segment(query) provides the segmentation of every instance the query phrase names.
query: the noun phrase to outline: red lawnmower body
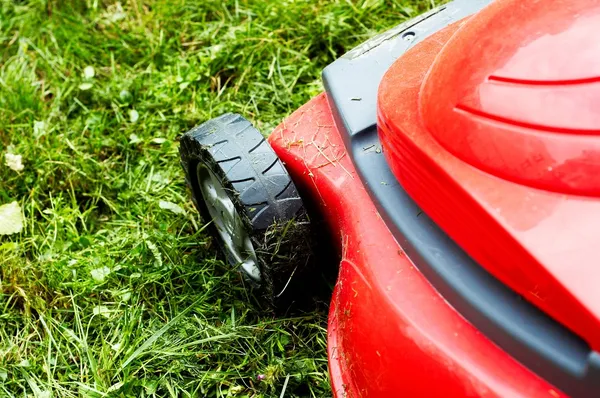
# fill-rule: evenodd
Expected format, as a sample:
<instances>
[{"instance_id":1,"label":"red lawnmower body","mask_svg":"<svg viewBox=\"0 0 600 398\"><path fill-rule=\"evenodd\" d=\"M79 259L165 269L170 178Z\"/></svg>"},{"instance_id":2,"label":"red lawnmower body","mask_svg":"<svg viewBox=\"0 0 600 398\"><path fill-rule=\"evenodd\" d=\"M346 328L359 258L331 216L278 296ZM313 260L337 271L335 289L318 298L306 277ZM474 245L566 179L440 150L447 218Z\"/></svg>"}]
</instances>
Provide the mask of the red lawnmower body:
<instances>
[{"instance_id":1,"label":"red lawnmower body","mask_svg":"<svg viewBox=\"0 0 600 398\"><path fill-rule=\"evenodd\" d=\"M291 174L297 187L317 200L332 231L336 232L342 255L339 275L331 303L328 332L328 352L332 386L336 397L450 396L522 396L557 397L563 394L514 360L483 335L450 306L413 264L386 226L365 189L345 149L325 95L320 95L299 109L271 134L269 141Z\"/></svg>"},{"instance_id":2,"label":"red lawnmower body","mask_svg":"<svg viewBox=\"0 0 600 398\"><path fill-rule=\"evenodd\" d=\"M464 17L457 18L466 1L451 3L346 55L342 69L331 67L324 74L327 91L304 105L275 130L268 140L290 172L297 187L316 202L340 242L341 266L331 305L329 324L329 362L334 393L337 397L446 396L600 396L600 296L597 246L600 221L600 126L600 2L579 0L536 2L499 0L484 8L486 1L472 0ZM399 37L412 40L379 82L376 128L359 120L362 97L346 95L359 80L339 86L333 72L355 68L359 77L368 71L361 57L375 57L377 51L391 51Z\"/></svg>"}]
</instances>

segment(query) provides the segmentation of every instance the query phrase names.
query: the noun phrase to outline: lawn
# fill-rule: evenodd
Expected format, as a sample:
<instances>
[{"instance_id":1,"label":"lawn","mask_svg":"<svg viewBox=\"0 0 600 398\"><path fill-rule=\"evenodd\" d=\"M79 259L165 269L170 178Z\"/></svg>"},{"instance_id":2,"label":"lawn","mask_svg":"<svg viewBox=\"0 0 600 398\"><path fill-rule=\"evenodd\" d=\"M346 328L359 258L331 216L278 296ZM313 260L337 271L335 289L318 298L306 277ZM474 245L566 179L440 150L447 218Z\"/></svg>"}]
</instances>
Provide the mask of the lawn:
<instances>
[{"instance_id":1,"label":"lawn","mask_svg":"<svg viewBox=\"0 0 600 398\"><path fill-rule=\"evenodd\" d=\"M146 396L243 397L330 397L326 352L326 305L315 311L277 316L257 309L238 273L222 263L190 201L178 160L178 137L194 125L225 112L241 112L266 134L302 103L323 90L319 75L323 67L363 40L433 6L433 1L413 0L280 0L194 1L0 0L0 205L18 202L24 218L23 232L0 236L0 396L69 397L142 397Z\"/></svg>"}]
</instances>

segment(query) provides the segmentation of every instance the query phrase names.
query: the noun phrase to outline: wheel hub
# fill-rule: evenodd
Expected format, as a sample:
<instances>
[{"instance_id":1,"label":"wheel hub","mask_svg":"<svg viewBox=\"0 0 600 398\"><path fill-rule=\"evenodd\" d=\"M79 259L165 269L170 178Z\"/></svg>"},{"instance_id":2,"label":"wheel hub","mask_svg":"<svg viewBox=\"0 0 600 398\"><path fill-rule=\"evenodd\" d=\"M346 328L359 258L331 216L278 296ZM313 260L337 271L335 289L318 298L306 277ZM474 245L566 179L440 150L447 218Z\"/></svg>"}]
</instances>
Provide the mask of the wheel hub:
<instances>
[{"instance_id":1,"label":"wheel hub","mask_svg":"<svg viewBox=\"0 0 600 398\"><path fill-rule=\"evenodd\" d=\"M203 164L199 163L197 169L198 186L207 208L221 240L229 256L230 260L240 265L243 271L254 281L260 282L261 276L256 254L249 236L241 217L235 207L233 202L217 176Z\"/></svg>"}]
</instances>

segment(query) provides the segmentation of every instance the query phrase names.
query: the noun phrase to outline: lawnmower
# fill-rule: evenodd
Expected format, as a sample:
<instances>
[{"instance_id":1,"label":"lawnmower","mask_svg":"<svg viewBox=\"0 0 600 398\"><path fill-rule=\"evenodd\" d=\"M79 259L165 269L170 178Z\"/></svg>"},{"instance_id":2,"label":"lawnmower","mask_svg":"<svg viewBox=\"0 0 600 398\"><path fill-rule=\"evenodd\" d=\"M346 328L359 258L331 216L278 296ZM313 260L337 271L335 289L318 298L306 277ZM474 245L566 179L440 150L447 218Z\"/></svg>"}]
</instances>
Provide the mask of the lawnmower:
<instances>
[{"instance_id":1,"label":"lawnmower","mask_svg":"<svg viewBox=\"0 0 600 398\"><path fill-rule=\"evenodd\" d=\"M313 211L320 215L337 243L341 260L330 306L328 330L328 356L333 393L337 397L456 396L600 397L600 262L598 233L600 206L600 0L455 0L402 24L358 46L323 69L324 92L294 112L266 138L240 115L226 114L194 128L181 138L181 159L197 208L208 221L229 263L239 269L271 303L280 299L306 264Z\"/></svg>"}]
</instances>

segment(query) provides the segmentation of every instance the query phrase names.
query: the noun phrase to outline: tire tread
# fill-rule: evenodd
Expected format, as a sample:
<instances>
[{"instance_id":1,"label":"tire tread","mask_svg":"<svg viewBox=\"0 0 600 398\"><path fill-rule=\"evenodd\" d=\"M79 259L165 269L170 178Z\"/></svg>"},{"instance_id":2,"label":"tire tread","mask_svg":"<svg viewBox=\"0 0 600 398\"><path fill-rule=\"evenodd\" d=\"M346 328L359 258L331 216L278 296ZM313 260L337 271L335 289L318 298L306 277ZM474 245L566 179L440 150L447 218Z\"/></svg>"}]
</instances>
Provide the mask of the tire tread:
<instances>
[{"instance_id":1,"label":"tire tread","mask_svg":"<svg viewBox=\"0 0 600 398\"><path fill-rule=\"evenodd\" d=\"M267 140L246 120L239 115L231 114L225 114L193 129L182 137L182 143L194 141L202 147L208 148L211 155L231 184L255 180L253 184L247 186L237 195L249 214L248 207L255 207L259 204L268 204L258 213L254 213L250 219L253 228L266 229L274 222L290 219L302 207L300 197L291 179L275 153L270 147ZM221 164L236 160L240 160L228 168ZM250 190L256 190L255 194L249 195ZM298 198L294 203L288 199ZM261 196L261 200L257 200L257 196Z\"/></svg>"}]
</instances>

